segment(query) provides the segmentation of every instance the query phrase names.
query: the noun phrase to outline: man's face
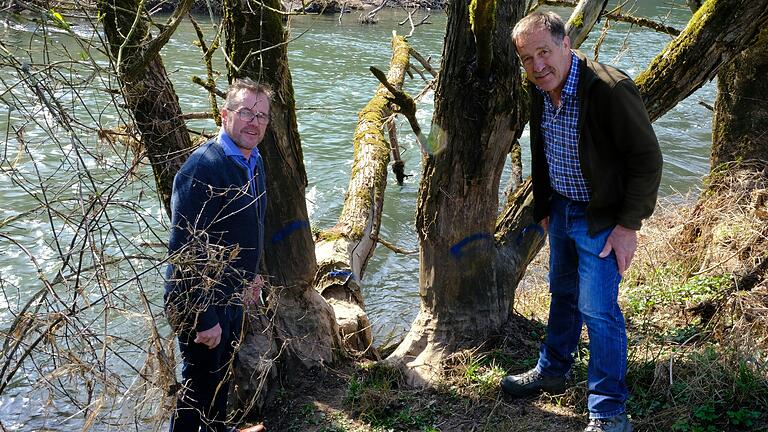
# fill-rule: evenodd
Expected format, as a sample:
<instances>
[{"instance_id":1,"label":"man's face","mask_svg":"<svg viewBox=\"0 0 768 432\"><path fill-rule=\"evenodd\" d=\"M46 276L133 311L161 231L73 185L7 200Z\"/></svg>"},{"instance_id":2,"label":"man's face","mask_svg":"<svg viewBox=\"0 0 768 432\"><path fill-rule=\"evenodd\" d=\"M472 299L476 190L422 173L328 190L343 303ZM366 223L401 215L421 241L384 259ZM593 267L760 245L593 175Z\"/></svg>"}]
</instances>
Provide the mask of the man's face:
<instances>
[{"instance_id":1,"label":"man's face","mask_svg":"<svg viewBox=\"0 0 768 432\"><path fill-rule=\"evenodd\" d=\"M228 103L228 107L221 111L222 123L224 129L227 134L238 146L245 157L249 157L252 150L263 140L269 121L269 101L266 95L248 90L241 90Z\"/></svg>"},{"instance_id":2,"label":"man's face","mask_svg":"<svg viewBox=\"0 0 768 432\"><path fill-rule=\"evenodd\" d=\"M570 41L567 35L560 44L555 40L547 29L539 28L520 34L515 41L516 49L529 80L541 89L547 92L555 90L561 90L565 84L570 70L571 58Z\"/></svg>"}]
</instances>

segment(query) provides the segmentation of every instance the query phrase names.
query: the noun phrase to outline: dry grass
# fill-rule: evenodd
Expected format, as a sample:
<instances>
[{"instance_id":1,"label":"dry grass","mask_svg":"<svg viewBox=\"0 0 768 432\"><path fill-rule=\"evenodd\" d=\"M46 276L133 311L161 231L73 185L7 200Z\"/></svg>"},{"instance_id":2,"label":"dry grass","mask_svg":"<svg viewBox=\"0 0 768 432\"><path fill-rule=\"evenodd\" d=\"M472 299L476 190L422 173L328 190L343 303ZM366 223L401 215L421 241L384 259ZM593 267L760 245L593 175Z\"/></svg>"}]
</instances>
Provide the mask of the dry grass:
<instances>
[{"instance_id":1,"label":"dry grass","mask_svg":"<svg viewBox=\"0 0 768 432\"><path fill-rule=\"evenodd\" d=\"M708 179L709 187L694 206L677 203L663 204L640 233L640 246L632 269L623 284L622 301L630 331L630 352L628 382L634 395L630 405L636 416L638 429L688 431L703 430L764 430L768 422L765 406L768 401L768 291L765 278L768 230L766 206L767 171L759 165L746 164Z\"/></svg>"}]
</instances>

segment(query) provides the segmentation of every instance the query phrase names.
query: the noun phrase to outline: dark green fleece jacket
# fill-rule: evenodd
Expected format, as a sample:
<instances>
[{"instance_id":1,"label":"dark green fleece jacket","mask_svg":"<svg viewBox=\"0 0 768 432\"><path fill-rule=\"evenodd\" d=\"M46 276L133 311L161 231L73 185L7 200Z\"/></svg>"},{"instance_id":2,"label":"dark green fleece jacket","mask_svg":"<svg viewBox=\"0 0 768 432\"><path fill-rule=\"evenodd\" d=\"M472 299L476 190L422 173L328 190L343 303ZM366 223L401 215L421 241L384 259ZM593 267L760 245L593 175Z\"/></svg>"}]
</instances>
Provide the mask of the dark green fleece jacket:
<instances>
[{"instance_id":1,"label":"dark green fleece jacket","mask_svg":"<svg viewBox=\"0 0 768 432\"><path fill-rule=\"evenodd\" d=\"M589 60L580 52L576 51L580 72L577 94L579 101L579 154L581 171L593 190L587 209L587 218L591 235L618 224L631 229L640 229L642 220L650 216L654 210L662 171L662 158L659 145L640 94L632 79L618 69ZM543 95L531 86L531 115L530 119L534 212L535 220L539 221L548 216L550 211L549 201L553 193L550 182L541 126L543 107Z\"/></svg>"}]
</instances>

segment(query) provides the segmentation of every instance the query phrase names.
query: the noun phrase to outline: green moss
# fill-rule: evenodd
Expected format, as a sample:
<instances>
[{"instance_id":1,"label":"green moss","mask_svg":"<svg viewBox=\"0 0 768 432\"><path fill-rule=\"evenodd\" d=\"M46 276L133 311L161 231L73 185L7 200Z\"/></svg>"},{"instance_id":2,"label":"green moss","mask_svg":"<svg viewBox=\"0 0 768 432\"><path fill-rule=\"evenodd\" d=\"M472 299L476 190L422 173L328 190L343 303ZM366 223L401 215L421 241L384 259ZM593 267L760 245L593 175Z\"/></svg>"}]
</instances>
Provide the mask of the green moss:
<instances>
[{"instance_id":1,"label":"green moss","mask_svg":"<svg viewBox=\"0 0 768 432\"><path fill-rule=\"evenodd\" d=\"M482 32L491 34L495 26L495 18L496 0L472 0L469 7L469 13L470 27L473 33L477 36L478 33Z\"/></svg>"},{"instance_id":2,"label":"green moss","mask_svg":"<svg viewBox=\"0 0 768 432\"><path fill-rule=\"evenodd\" d=\"M321 231L316 234L317 241L329 241L327 242L335 241L346 237L342 233L335 231L329 230Z\"/></svg>"},{"instance_id":3,"label":"green moss","mask_svg":"<svg viewBox=\"0 0 768 432\"><path fill-rule=\"evenodd\" d=\"M477 53L478 70L480 75L484 76L489 73L491 64L493 57L493 50L492 45L494 29L496 24L495 20L496 0L472 0L469 7L469 13L470 27L475 37Z\"/></svg>"},{"instance_id":4,"label":"green moss","mask_svg":"<svg viewBox=\"0 0 768 432\"><path fill-rule=\"evenodd\" d=\"M571 20L571 22L574 27L579 28L583 27L584 23L584 17L581 13L577 15Z\"/></svg>"},{"instance_id":5,"label":"green moss","mask_svg":"<svg viewBox=\"0 0 768 432\"><path fill-rule=\"evenodd\" d=\"M363 180L367 186L362 187L356 191L349 191L356 195L346 197L345 207L350 199L356 199L364 212L370 212L375 201L380 199L386 187L387 170L390 159L390 147L385 137L384 122L392 112L390 99L393 95L381 84L369 102L358 114L358 125L353 136L354 158L357 162L364 147L367 152L372 153L371 158L376 162L370 166L374 170L370 173L361 173L359 164L353 164L351 171L351 179L358 179L362 175L373 175ZM406 68L410 55L410 48L404 38L396 36L392 40L393 54L391 68ZM360 239L364 234L367 224L367 220L353 220L347 235L353 239ZM397 87L403 85L401 81L390 83ZM371 196L371 186L375 195Z\"/></svg>"}]
</instances>

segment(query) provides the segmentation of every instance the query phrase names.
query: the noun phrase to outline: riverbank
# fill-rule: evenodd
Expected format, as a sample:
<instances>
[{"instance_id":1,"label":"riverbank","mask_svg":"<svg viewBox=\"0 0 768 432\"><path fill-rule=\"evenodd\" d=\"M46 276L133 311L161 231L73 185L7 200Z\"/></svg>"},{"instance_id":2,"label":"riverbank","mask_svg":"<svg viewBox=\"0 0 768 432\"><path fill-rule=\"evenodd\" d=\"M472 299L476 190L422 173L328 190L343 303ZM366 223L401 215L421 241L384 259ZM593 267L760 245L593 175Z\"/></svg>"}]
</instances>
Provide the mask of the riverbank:
<instances>
[{"instance_id":1,"label":"riverbank","mask_svg":"<svg viewBox=\"0 0 768 432\"><path fill-rule=\"evenodd\" d=\"M630 341L627 381L631 396L627 406L636 431L768 431L768 282L764 276L768 253L768 192L765 171L739 170L716 179L718 189L710 189L698 203L684 198L668 199L642 229L636 259L622 286L620 300L625 314ZM533 366L545 331L549 298L545 277L532 271L524 283L530 288L519 291L515 304L516 314L503 333L477 350L456 353L449 362L447 375L432 389L409 389L401 373L382 363L363 362L303 377L279 391L265 418L269 430L321 432L424 431L580 431L586 424L586 371L589 358L586 334L580 343L570 387L564 394L519 400L509 399L499 391L498 380L506 374L521 372ZM532 265L546 266L547 250L543 250Z\"/></svg>"}]
</instances>

